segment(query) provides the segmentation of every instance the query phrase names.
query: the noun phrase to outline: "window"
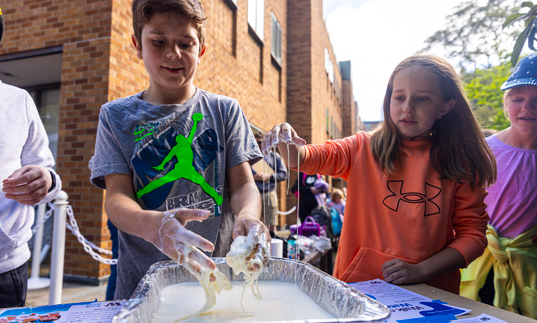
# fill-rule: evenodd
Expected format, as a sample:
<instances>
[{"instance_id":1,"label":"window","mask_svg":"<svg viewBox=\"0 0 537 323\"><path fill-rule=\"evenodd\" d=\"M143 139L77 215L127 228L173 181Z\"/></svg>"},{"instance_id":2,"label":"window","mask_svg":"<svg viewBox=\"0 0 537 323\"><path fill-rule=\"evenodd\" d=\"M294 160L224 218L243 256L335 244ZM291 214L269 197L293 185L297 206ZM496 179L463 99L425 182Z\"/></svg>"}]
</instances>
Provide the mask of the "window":
<instances>
[{"instance_id":1,"label":"window","mask_svg":"<svg viewBox=\"0 0 537 323\"><path fill-rule=\"evenodd\" d=\"M260 39L263 40L264 24L264 0L248 0L248 22L250 26Z\"/></svg>"},{"instance_id":2,"label":"window","mask_svg":"<svg viewBox=\"0 0 537 323\"><path fill-rule=\"evenodd\" d=\"M330 133L330 129L329 131L330 125L330 116L329 109L326 109L326 132L328 136Z\"/></svg>"},{"instance_id":3,"label":"window","mask_svg":"<svg viewBox=\"0 0 537 323\"><path fill-rule=\"evenodd\" d=\"M328 75L328 77L331 83L333 83L334 79L334 69L333 64L330 58L330 55L328 49L325 49L325 69Z\"/></svg>"},{"instance_id":4,"label":"window","mask_svg":"<svg viewBox=\"0 0 537 323\"><path fill-rule=\"evenodd\" d=\"M227 4L231 9L236 10L238 6L237 0L224 0L225 4L226 2Z\"/></svg>"},{"instance_id":5,"label":"window","mask_svg":"<svg viewBox=\"0 0 537 323\"><path fill-rule=\"evenodd\" d=\"M273 58L281 65L282 56L281 51L282 53L282 32L281 27L277 19L274 14L275 13L271 13L271 53Z\"/></svg>"},{"instance_id":6,"label":"window","mask_svg":"<svg viewBox=\"0 0 537 323\"><path fill-rule=\"evenodd\" d=\"M60 86L62 67L62 53L63 49L61 45L57 46L26 51L10 54L0 55L0 69L3 73L2 78L3 82L22 88L29 92L37 108L43 124L47 133L49 141L49 147L56 161L57 159L57 154L59 119L60 95Z\"/></svg>"},{"instance_id":7,"label":"window","mask_svg":"<svg viewBox=\"0 0 537 323\"><path fill-rule=\"evenodd\" d=\"M40 116L48 136L49 142L49 147L56 161L57 159L58 129L59 117L60 89L60 84L53 84L46 86L37 86L26 89L32 97L37 107Z\"/></svg>"},{"instance_id":8,"label":"window","mask_svg":"<svg viewBox=\"0 0 537 323\"><path fill-rule=\"evenodd\" d=\"M237 0L225 0L225 1L232 10L236 10L238 6Z\"/></svg>"}]
</instances>

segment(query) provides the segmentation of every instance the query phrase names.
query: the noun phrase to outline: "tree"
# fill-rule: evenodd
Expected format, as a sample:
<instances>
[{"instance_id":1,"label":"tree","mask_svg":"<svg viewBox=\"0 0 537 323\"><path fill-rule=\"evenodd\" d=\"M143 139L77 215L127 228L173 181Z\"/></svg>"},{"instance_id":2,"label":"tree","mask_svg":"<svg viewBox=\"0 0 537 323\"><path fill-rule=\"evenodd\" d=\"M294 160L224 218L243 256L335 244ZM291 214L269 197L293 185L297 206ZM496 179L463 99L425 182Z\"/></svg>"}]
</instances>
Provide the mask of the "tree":
<instances>
[{"instance_id":1,"label":"tree","mask_svg":"<svg viewBox=\"0 0 537 323\"><path fill-rule=\"evenodd\" d=\"M537 4L533 4L532 2L523 2L521 6L524 8L529 8L528 13L519 13L513 14L506 19L503 26L505 28L511 26L520 21L524 20L525 29L519 34L515 43L511 56L511 62L512 66L516 65L521 52L527 39L529 49L536 51L535 45L537 29Z\"/></svg>"},{"instance_id":2,"label":"tree","mask_svg":"<svg viewBox=\"0 0 537 323\"><path fill-rule=\"evenodd\" d=\"M503 94L500 90L500 86L506 81L511 72L510 65L507 63L498 66L482 69L476 69L473 73L465 75L465 79L469 79L469 82L464 86L468 97L474 107L474 112L482 128L501 130L507 128L510 124L509 120L505 117L503 110Z\"/></svg>"},{"instance_id":3,"label":"tree","mask_svg":"<svg viewBox=\"0 0 537 323\"><path fill-rule=\"evenodd\" d=\"M460 67L469 67L473 69L479 66L490 67L499 63L501 58L511 49L515 39L522 29L521 24L513 21L509 28L503 28L505 21L519 11L521 0L488 0L484 1L468 0L455 7L453 13L447 16L446 28L435 33L425 41L426 45L422 52L430 50L438 45L447 51L446 55L450 58L458 59Z\"/></svg>"},{"instance_id":4,"label":"tree","mask_svg":"<svg viewBox=\"0 0 537 323\"><path fill-rule=\"evenodd\" d=\"M522 3L522 0L466 0L455 7L452 13L446 17L446 25L445 29L437 31L425 41L427 46L421 51L428 51L436 47L443 47L448 58L458 59L462 74L467 82L464 88L474 108L474 112L480 124L484 128L502 130L509 126L510 122L505 116L503 110L503 94L500 90L501 86L512 72L508 60L515 41L523 31L527 29L522 22L529 13L523 14L519 13L521 5L528 7L529 3ZM529 33L525 35L525 39L529 37Z\"/></svg>"},{"instance_id":5,"label":"tree","mask_svg":"<svg viewBox=\"0 0 537 323\"><path fill-rule=\"evenodd\" d=\"M530 50L536 51L534 43L537 39L537 4L520 0L467 0L454 8L453 12L447 16L446 28L435 33L426 40L426 47L421 51L428 51L438 46L445 48L447 57L459 60L459 65L466 80L465 90L474 108L474 112L481 126L498 130L503 130L511 124L505 116L503 109L503 95L500 88L512 71L511 66L515 66L527 39Z\"/></svg>"}]
</instances>

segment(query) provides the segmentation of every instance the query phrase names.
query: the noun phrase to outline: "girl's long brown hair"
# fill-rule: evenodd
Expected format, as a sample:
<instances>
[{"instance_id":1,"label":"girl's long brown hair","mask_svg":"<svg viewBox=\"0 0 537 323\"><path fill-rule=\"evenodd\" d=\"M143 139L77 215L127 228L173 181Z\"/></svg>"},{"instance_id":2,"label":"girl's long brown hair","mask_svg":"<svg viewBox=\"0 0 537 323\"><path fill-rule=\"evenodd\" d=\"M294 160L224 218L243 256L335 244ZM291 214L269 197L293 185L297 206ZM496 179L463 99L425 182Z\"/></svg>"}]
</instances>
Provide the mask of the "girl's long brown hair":
<instances>
[{"instance_id":1,"label":"girl's long brown hair","mask_svg":"<svg viewBox=\"0 0 537 323\"><path fill-rule=\"evenodd\" d=\"M442 58L432 55L413 55L402 61L391 74L384 99L383 108L384 119L380 128L375 131L371 139L371 148L374 156L383 171L392 174L396 172L397 164L400 160L401 144L402 138L390 116L390 104L393 88L393 81L396 74L403 69L417 65L422 67L438 78L444 102L454 99L456 103L452 110L440 119L436 121L432 129L431 138L433 142L430 152L431 161L437 172L441 177L457 182L469 182L473 186L490 186L496 179L496 164L495 159L485 140L471 108L463 87L462 81L451 65Z\"/></svg>"}]
</instances>

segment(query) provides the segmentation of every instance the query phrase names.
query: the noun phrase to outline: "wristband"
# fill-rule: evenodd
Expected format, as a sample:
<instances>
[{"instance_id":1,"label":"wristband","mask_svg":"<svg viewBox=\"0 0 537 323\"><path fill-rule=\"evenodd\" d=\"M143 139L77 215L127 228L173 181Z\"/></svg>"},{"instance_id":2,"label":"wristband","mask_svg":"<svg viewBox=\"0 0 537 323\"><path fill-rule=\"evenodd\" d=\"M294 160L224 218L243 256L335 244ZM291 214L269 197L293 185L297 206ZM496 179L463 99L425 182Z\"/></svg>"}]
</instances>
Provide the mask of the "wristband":
<instances>
[{"instance_id":1,"label":"wristband","mask_svg":"<svg viewBox=\"0 0 537 323\"><path fill-rule=\"evenodd\" d=\"M52 182L51 186L48 191L48 193L49 193L55 189L56 187L56 178L55 174L51 171L49 169L49 171L51 175Z\"/></svg>"}]
</instances>

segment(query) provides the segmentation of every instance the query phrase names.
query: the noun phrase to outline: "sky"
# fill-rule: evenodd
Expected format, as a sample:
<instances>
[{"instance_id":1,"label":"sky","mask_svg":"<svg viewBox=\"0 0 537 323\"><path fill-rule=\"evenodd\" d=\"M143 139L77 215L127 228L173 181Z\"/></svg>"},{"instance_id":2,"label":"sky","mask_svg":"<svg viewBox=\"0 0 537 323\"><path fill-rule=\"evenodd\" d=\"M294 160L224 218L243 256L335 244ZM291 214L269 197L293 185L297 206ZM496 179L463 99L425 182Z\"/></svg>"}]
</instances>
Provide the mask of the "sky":
<instances>
[{"instance_id":1,"label":"sky","mask_svg":"<svg viewBox=\"0 0 537 323\"><path fill-rule=\"evenodd\" d=\"M358 102L359 114L363 121L379 121L382 117L382 103L388 80L393 70L399 62L425 47L425 40L437 31L445 28L445 17L453 12L453 8L465 0L323 0L325 22L337 61L351 61L351 68L354 98ZM444 56L442 52L429 52L437 55ZM454 65L457 63L449 61Z\"/></svg>"}]
</instances>

